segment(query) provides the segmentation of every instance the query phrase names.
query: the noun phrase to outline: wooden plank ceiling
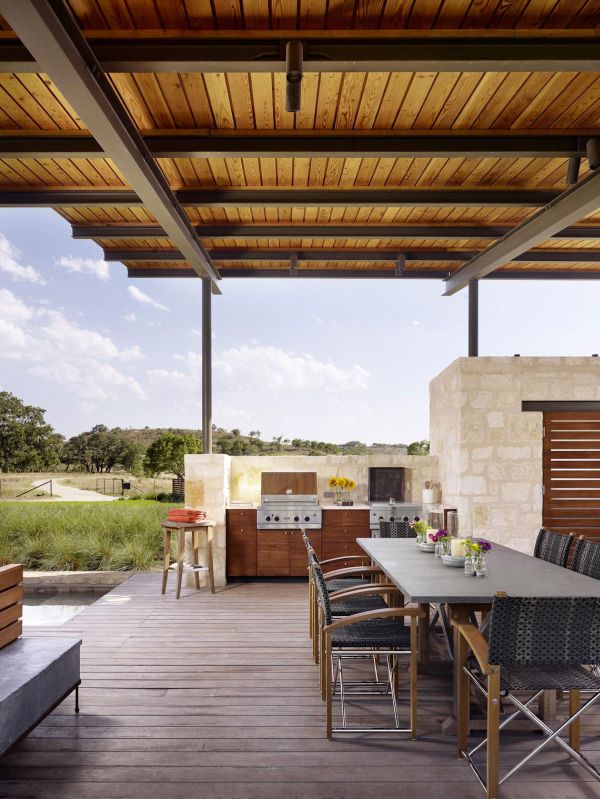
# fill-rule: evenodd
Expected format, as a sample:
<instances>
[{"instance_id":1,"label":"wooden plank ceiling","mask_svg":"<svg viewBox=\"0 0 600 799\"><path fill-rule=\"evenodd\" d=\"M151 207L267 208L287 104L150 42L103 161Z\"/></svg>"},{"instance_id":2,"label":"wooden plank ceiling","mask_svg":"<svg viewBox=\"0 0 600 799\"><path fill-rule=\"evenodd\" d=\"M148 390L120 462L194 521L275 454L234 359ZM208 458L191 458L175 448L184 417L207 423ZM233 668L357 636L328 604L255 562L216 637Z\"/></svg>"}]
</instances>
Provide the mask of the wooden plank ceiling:
<instances>
[{"instance_id":1,"label":"wooden plank ceiling","mask_svg":"<svg viewBox=\"0 0 600 799\"><path fill-rule=\"evenodd\" d=\"M223 205L185 207L204 245L211 251L244 250L245 258L215 260L221 274L275 270L290 272L289 251L340 250L336 260L299 261L299 270L393 270L399 254L411 251L403 268L443 276L461 267L460 254L483 250L494 240L486 235L462 239L426 236L428 225L517 225L543 205L457 205L459 192L466 189L565 190L568 158L496 155L427 157L373 157L359 150L351 157L158 157L157 161L173 189L222 189L303 189L309 199L312 189L444 189L448 201L435 206L333 206ZM302 110L295 115L285 111L285 74L260 72L112 73L113 85L143 135L235 132L317 131L332 136L341 131L415 133L425 136L465 133L507 136L525 132L535 138L565 134L584 142L600 134L600 73L556 71L522 72L307 72L302 82ZM68 5L90 41L102 33L116 41L132 34L141 39L167 30L170 38L208 31L352 31L444 31L455 30L553 37L560 33L595 34L600 20L598 3L593 0L427 0L213 0L209 3L192 0L70 0ZM109 157L52 157L36 151L13 157L1 147L6 137L36 135L42 142L58 134L75 136L86 132L84 124L46 75L33 72L0 72L0 196L4 191L85 190L130 188ZM563 254L544 262L543 256L506 265L503 270L519 273L546 271L600 272L600 212L580 222L599 229L591 238L552 238L536 249ZM422 225L424 237L340 235L305 238L256 237L247 226L287 224L333 225ZM156 251L152 259L123 258L125 265L159 274L183 274L186 262L160 259L161 251L174 249L166 237L93 236L105 250ZM97 206L58 207L58 212L73 225L152 225L156 222L143 206ZM244 225L244 233L226 238L203 237L201 227L212 223ZM388 260L343 261L344 251L388 250ZM8 25L0 18L0 42L15 41ZM283 251L283 258L260 259L264 250ZM568 261L569 255L588 251L591 259ZM581 160L580 180L590 171L586 157ZM435 262L427 258L431 250L438 252Z\"/></svg>"}]
</instances>

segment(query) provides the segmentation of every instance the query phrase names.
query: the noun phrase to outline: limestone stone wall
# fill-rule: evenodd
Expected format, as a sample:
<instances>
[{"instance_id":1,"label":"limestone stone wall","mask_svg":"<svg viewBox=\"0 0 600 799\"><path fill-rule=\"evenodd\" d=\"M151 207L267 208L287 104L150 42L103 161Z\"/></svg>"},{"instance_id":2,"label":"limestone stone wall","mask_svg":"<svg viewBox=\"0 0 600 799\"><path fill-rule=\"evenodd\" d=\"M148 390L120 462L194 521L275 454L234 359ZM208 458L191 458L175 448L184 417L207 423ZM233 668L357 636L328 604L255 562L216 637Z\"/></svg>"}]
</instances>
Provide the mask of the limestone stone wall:
<instances>
[{"instance_id":1,"label":"limestone stone wall","mask_svg":"<svg viewBox=\"0 0 600 799\"><path fill-rule=\"evenodd\" d=\"M600 400L600 360L592 357L479 357L457 359L430 383L430 430L432 454L438 456L438 468L445 504L458 507L461 530L530 552L542 521L542 414L521 411L522 400Z\"/></svg>"},{"instance_id":2,"label":"limestone stone wall","mask_svg":"<svg viewBox=\"0 0 600 799\"><path fill-rule=\"evenodd\" d=\"M390 456L386 455L364 456L231 456L215 455L185 455L186 507L204 508L216 523L213 552L216 580L219 585L225 584L225 508L230 501L245 502L257 506L260 502L260 475L262 471L316 471L318 479L318 492L322 502L328 502L324 495L327 490L327 480L334 475L342 475L353 479L358 484L351 498L356 502L366 502L368 498L368 467L373 466L404 466L406 470L406 500L420 502L424 480L437 481L437 458L429 456Z\"/></svg>"}]
</instances>

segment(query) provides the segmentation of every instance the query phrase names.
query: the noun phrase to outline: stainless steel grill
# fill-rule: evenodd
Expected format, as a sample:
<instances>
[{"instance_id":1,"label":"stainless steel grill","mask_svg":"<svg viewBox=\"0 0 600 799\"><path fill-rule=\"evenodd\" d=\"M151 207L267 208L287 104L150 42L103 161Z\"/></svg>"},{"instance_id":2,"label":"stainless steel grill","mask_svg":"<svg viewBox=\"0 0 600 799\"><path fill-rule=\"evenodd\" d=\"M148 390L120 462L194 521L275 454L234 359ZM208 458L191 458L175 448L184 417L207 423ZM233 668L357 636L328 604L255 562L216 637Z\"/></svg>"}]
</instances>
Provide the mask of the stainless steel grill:
<instances>
[{"instance_id":1,"label":"stainless steel grill","mask_svg":"<svg viewBox=\"0 0 600 799\"><path fill-rule=\"evenodd\" d=\"M423 517L423 506L412 503L400 502L392 503L388 502L384 503L371 503L370 520L370 528L373 535L379 535L379 521L401 521L403 520L412 521Z\"/></svg>"},{"instance_id":2,"label":"stainless steel grill","mask_svg":"<svg viewBox=\"0 0 600 799\"><path fill-rule=\"evenodd\" d=\"M302 528L311 529L320 529L322 525L322 513L316 491L316 473L262 473L261 478L261 504L257 509L257 529L262 530L298 529ZM307 488L315 493L305 493ZM268 494L266 490L271 489Z\"/></svg>"}]
</instances>

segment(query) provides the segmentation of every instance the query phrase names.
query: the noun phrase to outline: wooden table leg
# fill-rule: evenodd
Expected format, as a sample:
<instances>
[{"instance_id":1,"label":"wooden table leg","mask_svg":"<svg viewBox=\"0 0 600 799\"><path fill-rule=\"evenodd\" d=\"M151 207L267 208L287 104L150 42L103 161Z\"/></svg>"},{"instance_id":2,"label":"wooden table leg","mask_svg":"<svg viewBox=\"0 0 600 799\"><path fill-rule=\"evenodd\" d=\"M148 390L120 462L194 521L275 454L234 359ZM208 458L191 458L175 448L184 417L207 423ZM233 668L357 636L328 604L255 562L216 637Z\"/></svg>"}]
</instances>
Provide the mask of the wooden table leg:
<instances>
[{"instance_id":1,"label":"wooden table leg","mask_svg":"<svg viewBox=\"0 0 600 799\"><path fill-rule=\"evenodd\" d=\"M177 529L177 536L178 549L177 554L177 587L176 598L180 599L183 571L183 567L185 544L185 533L183 529Z\"/></svg>"},{"instance_id":2,"label":"wooden table leg","mask_svg":"<svg viewBox=\"0 0 600 799\"><path fill-rule=\"evenodd\" d=\"M418 646L419 666L424 667L429 666L430 656L430 607L428 603L424 603L419 606L424 615L418 618Z\"/></svg>"},{"instance_id":3,"label":"wooden table leg","mask_svg":"<svg viewBox=\"0 0 600 799\"><path fill-rule=\"evenodd\" d=\"M538 701L538 714L541 719L547 722L554 721L556 720L557 706L557 692L554 690L544 690Z\"/></svg>"},{"instance_id":4,"label":"wooden table leg","mask_svg":"<svg viewBox=\"0 0 600 799\"><path fill-rule=\"evenodd\" d=\"M193 559L195 565L199 565L200 561L199 546L199 532L197 528L192 531ZM197 590L200 589L200 575L198 571L194 571L194 575L195 587Z\"/></svg>"},{"instance_id":5,"label":"wooden table leg","mask_svg":"<svg viewBox=\"0 0 600 799\"><path fill-rule=\"evenodd\" d=\"M164 550L163 555L163 565L162 588L161 594L165 594L167 585L167 581L171 556L171 531L167 529L163 529L163 546Z\"/></svg>"},{"instance_id":6,"label":"wooden table leg","mask_svg":"<svg viewBox=\"0 0 600 799\"><path fill-rule=\"evenodd\" d=\"M213 550L212 546L213 542L213 528L211 527L207 529L207 554L208 576L211 593L215 594L215 588L213 564Z\"/></svg>"}]
</instances>

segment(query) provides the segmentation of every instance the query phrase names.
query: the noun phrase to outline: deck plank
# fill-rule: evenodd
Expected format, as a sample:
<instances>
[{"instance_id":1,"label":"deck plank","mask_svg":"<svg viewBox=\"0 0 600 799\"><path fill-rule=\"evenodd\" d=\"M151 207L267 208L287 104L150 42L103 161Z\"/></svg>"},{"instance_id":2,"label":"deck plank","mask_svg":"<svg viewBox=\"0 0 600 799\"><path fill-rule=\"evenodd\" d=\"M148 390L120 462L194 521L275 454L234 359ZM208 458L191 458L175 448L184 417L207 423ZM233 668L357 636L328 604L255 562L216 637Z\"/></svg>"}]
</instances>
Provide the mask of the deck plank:
<instances>
[{"instance_id":1,"label":"deck plank","mask_svg":"<svg viewBox=\"0 0 600 799\"><path fill-rule=\"evenodd\" d=\"M215 594L186 590L178 602L171 591L161 597L159 575L135 575L60 628L26 629L26 635L75 635L83 637L81 714L73 714L73 699L67 699L30 736L0 761L0 797L41 797L67 799L185 799L202 795L217 799L305 799L388 799L477 799L483 794L465 762L456 759L454 738L442 736L440 723L451 711L451 676L427 676L419 679L420 738L415 743L404 738L350 736L327 742L324 733L324 708L318 692L318 671L311 659L307 631L306 584L299 582L261 582L233 584ZM555 749L549 749L502 788L503 799L575 799L598 794L588 775ZM503 762L510 766L536 741L524 723L502 741ZM583 726L583 749L594 764L600 765L599 714L593 714ZM354 708L354 718L368 720L371 711L383 722L387 711L361 699ZM400 713L406 713L407 705L403 698Z\"/></svg>"}]
</instances>

